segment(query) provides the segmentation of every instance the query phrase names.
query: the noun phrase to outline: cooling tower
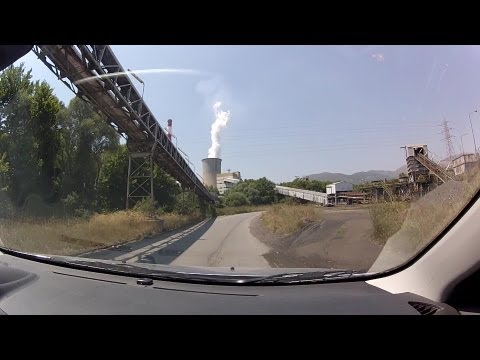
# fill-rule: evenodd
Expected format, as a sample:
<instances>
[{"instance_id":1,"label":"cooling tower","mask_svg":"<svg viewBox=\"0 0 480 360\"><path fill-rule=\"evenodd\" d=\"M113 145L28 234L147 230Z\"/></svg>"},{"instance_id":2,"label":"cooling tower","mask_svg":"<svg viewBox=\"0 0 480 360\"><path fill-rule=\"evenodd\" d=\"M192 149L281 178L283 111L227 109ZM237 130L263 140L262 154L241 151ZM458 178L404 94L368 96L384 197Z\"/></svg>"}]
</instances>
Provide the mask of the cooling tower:
<instances>
[{"instance_id":1,"label":"cooling tower","mask_svg":"<svg viewBox=\"0 0 480 360\"><path fill-rule=\"evenodd\" d=\"M221 161L223 161L219 158L206 158L202 160L203 168L203 175L204 185L207 186L212 186L216 188L217 186L217 174L221 174Z\"/></svg>"}]
</instances>

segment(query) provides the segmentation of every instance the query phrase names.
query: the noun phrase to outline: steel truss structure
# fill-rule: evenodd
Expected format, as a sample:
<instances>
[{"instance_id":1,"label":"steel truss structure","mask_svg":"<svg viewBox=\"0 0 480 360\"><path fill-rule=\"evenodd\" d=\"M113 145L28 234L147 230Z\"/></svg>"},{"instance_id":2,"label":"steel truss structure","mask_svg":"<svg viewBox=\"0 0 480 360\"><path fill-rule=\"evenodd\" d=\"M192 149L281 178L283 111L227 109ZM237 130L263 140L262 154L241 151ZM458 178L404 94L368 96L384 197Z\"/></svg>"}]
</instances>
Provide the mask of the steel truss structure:
<instances>
[{"instance_id":1,"label":"steel truss structure","mask_svg":"<svg viewBox=\"0 0 480 360\"><path fill-rule=\"evenodd\" d=\"M119 134L128 139L127 143L136 150L130 154L129 169L139 159L138 154L148 154L151 164L155 163L175 178L185 187L192 189L200 198L209 202L215 201L212 196L168 137L131 81L111 49L108 45L35 45L32 50L45 65L69 88L78 96L90 103L103 115L105 119ZM129 171L128 191L130 203L140 199L133 194L141 194L143 187L137 189L130 189L130 183L138 184L139 179L132 180L132 172ZM143 198L153 196L153 191L150 185L150 191L144 191ZM153 184L152 172L150 172L150 183ZM133 171L133 177L137 176L137 172Z\"/></svg>"}]
</instances>

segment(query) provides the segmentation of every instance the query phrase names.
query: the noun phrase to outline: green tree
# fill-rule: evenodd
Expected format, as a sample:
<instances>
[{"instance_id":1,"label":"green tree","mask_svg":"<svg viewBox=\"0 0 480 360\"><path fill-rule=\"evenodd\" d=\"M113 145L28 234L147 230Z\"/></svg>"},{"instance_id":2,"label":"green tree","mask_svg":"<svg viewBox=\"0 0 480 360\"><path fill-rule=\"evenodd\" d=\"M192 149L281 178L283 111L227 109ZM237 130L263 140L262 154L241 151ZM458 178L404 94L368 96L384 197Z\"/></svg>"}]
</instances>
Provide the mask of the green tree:
<instances>
[{"instance_id":1,"label":"green tree","mask_svg":"<svg viewBox=\"0 0 480 360\"><path fill-rule=\"evenodd\" d=\"M326 186L331 182L327 182L316 180L311 180L303 178L298 178L290 182L286 182L281 184L281 186L283 186L301 189L319 192L326 192Z\"/></svg>"},{"instance_id":2,"label":"green tree","mask_svg":"<svg viewBox=\"0 0 480 360\"><path fill-rule=\"evenodd\" d=\"M229 190L230 191L227 191L224 197L224 201L226 206L240 206L247 205L248 201L246 195L242 192L233 191Z\"/></svg>"},{"instance_id":3,"label":"green tree","mask_svg":"<svg viewBox=\"0 0 480 360\"><path fill-rule=\"evenodd\" d=\"M258 192L258 196L259 200L258 204L270 204L276 201L275 185L276 184L264 177L252 182L252 187Z\"/></svg>"},{"instance_id":4,"label":"green tree","mask_svg":"<svg viewBox=\"0 0 480 360\"><path fill-rule=\"evenodd\" d=\"M32 94L33 90L33 84L31 81L31 70L26 71L23 62L18 66L10 66L1 73L0 78L0 113L3 113L8 106L17 98L20 93ZM2 115L2 121L4 120Z\"/></svg>"},{"instance_id":5,"label":"green tree","mask_svg":"<svg viewBox=\"0 0 480 360\"><path fill-rule=\"evenodd\" d=\"M103 211L107 211L124 209L126 205L126 193L128 169L128 150L126 145L120 145L117 149L108 151L102 154L101 168L97 188L98 192L99 206Z\"/></svg>"},{"instance_id":6,"label":"green tree","mask_svg":"<svg viewBox=\"0 0 480 360\"><path fill-rule=\"evenodd\" d=\"M212 185L208 186L207 185L207 190L211 193L213 193L217 195L219 195L219 190L217 189L218 188Z\"/></svg>"},{"instance_id":7,"label":"green tree","mask_svg":"<svg viewBox=\"0 0 480 360\"><path fill-rule=\"evenodd\" d=\"M270 204L276 202L277 200L275 189L275 184L271 181L264 177L256 180L252 179L248 179L241 181L238 183L226 193L223 202L228 206L238 206L247 204L254 205ZM234 194L241 194L241 196L233 195ZM241 204L239 205L232 205L234 204Z\"/></svg>"},{"instance_id":8,"label":"green tree","mask_svg":"<svg viewBox=\"0 0 480 360\"><path fill-rule=\"evenodd\" d=\"M23 204L28 195L35 192L38 176L38 163L35 156L37 144L33 135L31 117L33 85L31 81L31 71L26 71L23 64L17 67L11 66L5 70L0 75L0 120L1 124L0 129L0 147L6 156L5 161L10 164L8 173L5 177L7 184L8 194L15 204L19 205Z\"/></svg>"},{"instance_id":9,"label":"green tree","mask_svg":"<svg viewBox=\"0 0 480 360\"><path fill-rule=\"evenodd\" d=\"M175 179L163 170L156 166L154 168L154 196L159 206L168 211L173 211L176 203L179 198L177 195L181 194L182 190L180 186ZM186 192L183 196L187 197Z\"/></svg>"},{"instance_id":10,"label":"green tree","mask_svg":"<svg viewBox=\"0 0 480 360\"><path fill-rule=\"evenodd\" d=\"M57 200L60 183L59 174L60 176L60 164L57 155L60 151L61 142L60 139L60 130L57 126L57 114L60 109L60 102L53 94L52 88L45 81L35 85L32 97L31 114L34 140L36 144L36 158L39 169L39 190L45 200L52 201Z\"/></svg>"},{"instance_id":11,"label":"green tree","mask_svg":"<svg viewBox=\"0 0 480 360\"><path fill-rule=\"evenodd\" d=\"M78 98L74 98L69 104L68 108L59 114L59 123L62 130L62 146L63 154L61 155L64 172L62 191L63 196L75 191L82 200L85 207L92 209L97 206L97 187L100 175L102 158L102 154L107 151L115 151L119 145L119 137L115 130L104 121L94 110L91 105Z\"/></svg>"}]
</instances>

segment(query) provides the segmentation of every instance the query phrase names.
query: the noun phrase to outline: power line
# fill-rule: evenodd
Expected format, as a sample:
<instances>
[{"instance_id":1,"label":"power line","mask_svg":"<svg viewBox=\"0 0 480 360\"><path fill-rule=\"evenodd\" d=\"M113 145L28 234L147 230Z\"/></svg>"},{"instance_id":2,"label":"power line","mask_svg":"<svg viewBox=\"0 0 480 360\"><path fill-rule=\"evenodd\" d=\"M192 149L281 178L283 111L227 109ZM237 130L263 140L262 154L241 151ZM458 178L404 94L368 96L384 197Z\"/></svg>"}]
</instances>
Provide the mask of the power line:
<instances>
[{"instance_id":1,"label":"power line","mask_svg":"<svg viewBox=\"0 0 480 360\"><path fill-rule=\"evenodd\" d=\"M222 141L233 140L245 141L246 140L259 140L279 138L291 139L297 137L304 139L307 138L318 137L323 135L331 137L341 137L343 138L351 136L352 137L364 135L369 136L373 136L377 134L381 136L385 136L385 132L389 134L388 137L398 136L413 137L413 133L417 135L425 130L431 129L431 127L425 128L408 128L412 131L405 132L405 128L399 129L352 129L345 130L339 133L339 130L325 130L302 132L283 131L282 133L278 133L276 129L271 129L270 131L262 133L250 133L247 131L238 132L235 134L226 134L221 137ZM201 139L197 138L189 141L191 143L206 143L210 142L210 139L204 138Z\"/></svg>"},{"instance_id":2,"label":"power line","mask_svg":"<svg viewBox=\"0 0 480 360\"><path fill-rule=\"evenodd\" d=\"M452 135L450 131L453 131L454 129L448 126L448 122L444 115L444 120L441 124L442 128L443 128L441 134L443 134L445 138L441 139L446 143L447 155L449 160L450 158L450 161L455 154L455 151L454 146L452 140L455 136L456 135Z\"/></svg>"}]
</instances>

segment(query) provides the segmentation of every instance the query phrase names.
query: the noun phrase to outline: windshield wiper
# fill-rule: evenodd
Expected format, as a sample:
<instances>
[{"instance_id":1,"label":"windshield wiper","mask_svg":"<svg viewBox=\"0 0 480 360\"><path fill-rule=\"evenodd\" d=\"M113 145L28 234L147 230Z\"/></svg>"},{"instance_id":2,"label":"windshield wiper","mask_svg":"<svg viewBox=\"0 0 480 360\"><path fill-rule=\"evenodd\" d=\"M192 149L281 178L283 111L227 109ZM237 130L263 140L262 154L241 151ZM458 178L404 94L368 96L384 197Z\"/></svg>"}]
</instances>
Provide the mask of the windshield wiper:
<instances>
[{"instance_id":1,"label":"windshield wiper","mask_svg":"<svg viewBox=\"0 0 480 360\"><path fill-rule=\"evenodd\" d=\"M160 270L143 267L142 265L133 263L128 264L96 259L85 260L76 258L57 256L50 256L28 253L5 248L0 251L21 257L51 264L76 268L80 269L120 275L135 276L153 279L180 282L225 285L266 285L299 284L317 283L362 277L370 273L354 270L338 270L316 271L294 272L283 273L265 276L261 275L239 274L228 274L188 271L182 271Z\"/></svg>"},{"instance_id":2,"label":"windshield wiper","mask_svg":"<svg viewBox=\"0 0 480 360\"><path fill-rule=\"evenodd\" d=\"M330 271L299 272L291 273L285 273L273 275L257 279L248 280L244 283L251 284L294 284L313 283L346 279L366 274L368 274L362 271L352 270L334 270Z\"/></svg>"},{"instance_id":3,"label":"windshield wiper","mask_svg":"<svg viewBox=\"0 0 480 360\"><path fill-rule=\"evenodd\" d=\"M18 251L6 248L0 248L1 252L27 259L54 265L63 266L83 270L93 271L117 275L132 276L160 280L193 283L233 285L242 284L250 280L262 278L262 275L227 274L189 271L167 270L160 270L144 267L138 263L119 263L114 261L95 259L83 259L60 256L50 256Z\"/></svg>"},{"instance_id":4,"label":"windshield wiper","mask_svg":"<svg viewBox=\"0 0 480 360\"><path fill-rule=\"evenodd\" d=\"M248 281L261 278L261 276L253 275L244 275L240 274L236 275L230 274L207 273L191 271L165 270L160 270L144 267L138 263L123 263L119 264L105 260L86 260L72 259L60 257L51 257L58 265L68 265L95 271L107 272L121 275L136 276L159 280L196 283L233 285L246 283Z\"/></svg>"},{"instance_id":5,"label":"windshield wiper","mask_svg":"<svg viewBox=\"0 0 480 360\"><path fill-rule=\"evenodd\" d=\"M141 276L153 279L173 281L223 285L255 285L278 284L296 284L313 283L345 279L367 274L363 271L351 270L336 270L305 272L291 272L265 276L259 275L235 274L204 273L200 272L188 271L157 270L143 267L139 263L125 264L110 263L103 261L84 261L76 259L54 258L59 263L81 266L94 270L109 270L118 273Z\"/></svg>"}]
</instances>

